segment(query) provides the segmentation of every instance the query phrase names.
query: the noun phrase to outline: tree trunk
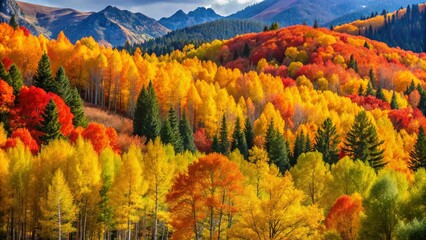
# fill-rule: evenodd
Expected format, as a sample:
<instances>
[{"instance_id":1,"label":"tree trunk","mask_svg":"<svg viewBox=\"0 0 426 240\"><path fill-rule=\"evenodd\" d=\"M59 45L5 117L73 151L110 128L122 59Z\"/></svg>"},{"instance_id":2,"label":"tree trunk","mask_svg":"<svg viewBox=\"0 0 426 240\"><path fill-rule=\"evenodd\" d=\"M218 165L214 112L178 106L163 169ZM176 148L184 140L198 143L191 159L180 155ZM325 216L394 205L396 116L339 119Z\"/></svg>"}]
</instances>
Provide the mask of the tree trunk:
<instances>
[{"instance_id":1,"label":"tree trunk","mask_svg":"<svg viewBox=\"0 0 426 240\"><path fill-rule=\"evenodd\" d=\"M62 239L61 238L61 206L59 202L58 204L58 240Z\"/></svg>"}]
</instances>

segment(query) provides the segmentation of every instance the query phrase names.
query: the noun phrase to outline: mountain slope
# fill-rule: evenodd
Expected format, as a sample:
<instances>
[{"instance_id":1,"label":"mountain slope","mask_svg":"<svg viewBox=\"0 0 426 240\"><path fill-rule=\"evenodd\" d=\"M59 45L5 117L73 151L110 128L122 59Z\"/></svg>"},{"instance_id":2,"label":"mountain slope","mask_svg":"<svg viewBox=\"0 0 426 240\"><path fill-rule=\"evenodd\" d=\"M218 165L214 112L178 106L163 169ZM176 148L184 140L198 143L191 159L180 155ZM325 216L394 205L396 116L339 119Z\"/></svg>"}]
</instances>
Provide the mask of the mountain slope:
<instances>
[{"instance_id":1,"label":"mountain slope","mask_svg":"<svg viewBox=\"0 0 426 240\"><path fill-rule=\"evenodd\" d=\"M140 13L133 13L129 11L119 9L115 7L109 6L102 11L92 14L83 20L76 25L65 29L66 35L74 42L83 37L92 36L96 41L114 46L118 46L122 45L127 41L134 43L140 43L153 38L162 36L170 31L153 19L146 16Z\"/></svg>"},{"instance_id":2,"label":"mountain slope","mask_svg":"<svg viewBox=\"0 0 426 240\"><path fill-rule=\"evenodd\" d=\"M169 33L164 36L147 42L139 46L145 52L152 53L156 53L157 55L169 53L177 49L183 49L184 46L188 44L193 44L197 47L203 43L212 41L216 39L228 39L240 34L259 32L263 31L264 23L246 20L224 19L214 21L178 30Z\"/></svg>"},{"instance_id":3,"label":"mountain slope","mask_svg":"<svg viewBox=\"0 0 426 240\"><path fill-rule=\"evenodd\" d=\"M195 10L190 12L187 14L180 10L171 16L167 18L161 18L159 21L162 25L172 30L181 29L187 27L192 26L203 23L213 21L224 17L219 15L211 8L207 9L203 7L200 7Z\"/></svg>"},{"instance_id":4,"label":"mountain slope","mask_svg":"<svg viewBox=\"0 0 426 240\"><path fill-rule=\"evenodd\" d=\"M268 22L277 22L284 26L305 23L312 24L316 19L321 24L327 23L350 13L357 13L361 11L374 9L376 11L383 9L395 10L395 6L399 7L404 5L423 2L420 0L406 0L402 1L396 0L379 0L375 1L369 0L348 0L344 1L340 0L266 0L262 2L248 7L228 17L229 18L258 20Z\"/></svg>"}]
</instances>

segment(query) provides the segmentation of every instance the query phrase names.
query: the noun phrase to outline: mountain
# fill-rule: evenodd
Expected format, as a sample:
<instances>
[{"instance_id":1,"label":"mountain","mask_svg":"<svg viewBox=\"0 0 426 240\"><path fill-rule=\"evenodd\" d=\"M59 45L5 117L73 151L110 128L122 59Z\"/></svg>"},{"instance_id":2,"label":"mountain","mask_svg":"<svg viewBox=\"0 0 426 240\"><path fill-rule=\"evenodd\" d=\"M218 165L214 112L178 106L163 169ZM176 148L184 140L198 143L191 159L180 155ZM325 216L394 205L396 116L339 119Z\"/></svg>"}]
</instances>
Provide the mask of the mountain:
<instances>
[{"instance_id":1,"label":"mountain","mask_svg":"<svg viewBox=\"0 0 426 240\"><path fill-rule=\"evenodd\" d=\"M232 15L228 16L228 18L240 19L249 19L269 22L277 22L283 26L287 26L304 23L312 24L316 20L321 24L327 23L351 13L358 13L365 10L370 11L372 8L375 12L384 8L390 10L396 10L396 8L409 4L418 3L422 2L423 0L367 0L290 0L267 0L248 7Z\"/></svg>"},{"instance_id":2,"label":"mountain","mask_svg":"<svg viewBox=\"0 0 426 240\"><path fill-rule=\"evenodd\" d=\"M73 9L65 8L57 8L44 6L11 0L0 0L0 21L9 21L11 15L15 14L19 24L26 27L35 35L42 34L48 37L56 37L63 30L70 40L74 42L84 37L91 36L97 41L105 45L118 46L122 46L127 41L135 44L142 43L150 39L162 36L171 31L154 20L140 13L133 13L129 11L110 6L99 12L81 12Z\"/></svg>"},{"instance_id":3,"label":"mountain","mask_svg":"<svg viewBox=\"0 0 426 240\"><path fill-rule=\"evenodd\" d=\"M172 30L180 29L191 26L203 23L212 21L223 18L223 16L218 15L213 9L209 8L207 9L203 7L200 7L193 11L192 11L187 14L180 10L171 16L167 18L161 18L159 21L162 25Z\"/></svg>"},{"instance_id":4,"label":"mountain","mask_svg":"<svg viewBox=\"0 0 426 240\"><path fill-rule=\"evenodd\" d=\"M264 27L264 23L247 20L225 19L221 19L211 22L209 22L171 32L162 37L148 41L140 46L133 46L133 48L140 47L144 52L155 53L158 55L169 53L177 49L181 49L188 44L193 44L197 47L206 42L210 42L216 39L228 39L241 34L257 32L261 32Z\"/></svg>"},{"instance_id":5,"label":"mountain","mask_svg":"<svg viewBox=\"0 0 426 240\"><path fill-rule=\"evenodd\" d=\"M334 27L333 31L348 33L354 35L362 35L372 39L384 42L393 47L399 47L406 50L411 50L415 52L426 52L426 4L413 5L407 8L398 10L391 13L383 12L379 15L371 14L371 17L365 18L346 24Z\"/></svg>"},{"instance_id":6,"label":"mountain","mask_svg":"<svg viewBox=\"0 0 426 240\"><path fill-rule=\"evenodd\" d=\"M121 10L115 7L109 6L101 11L90 15L74 26L67 27L63 30L73 43L74 42L83 37L92 36L96 41L114 46L124 45L127 40L131 43L142 43L150 39L162 36L170 31L153 19L146 16L140 13L135 13L125 10Z\"/></svg>"}]
</instances>

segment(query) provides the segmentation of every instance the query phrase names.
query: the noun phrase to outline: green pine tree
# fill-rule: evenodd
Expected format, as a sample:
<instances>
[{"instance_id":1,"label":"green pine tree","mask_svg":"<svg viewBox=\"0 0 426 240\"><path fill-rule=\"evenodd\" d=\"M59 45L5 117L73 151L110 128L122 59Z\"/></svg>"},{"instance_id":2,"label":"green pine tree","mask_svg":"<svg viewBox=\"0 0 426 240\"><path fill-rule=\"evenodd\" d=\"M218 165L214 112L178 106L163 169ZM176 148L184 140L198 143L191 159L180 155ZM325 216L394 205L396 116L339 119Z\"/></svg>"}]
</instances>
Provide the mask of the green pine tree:
<instances>
[{"instance_id":1,"label":"green pine tree","mask_svg":"<svg viewBox=\"0 0 426 240\"><path fill-rule=\"evenodd\" d=\"M339 135L338 137L336 126L332 122L331 118L327 118L316 132L314 150L319 152L323 154L323 160L327 163L332 164L337 163L339 157L339 153L338 146L340 142Z\"/></svg>"},{"instance_id":2,"label":"green pine tree","mask_svg":"<svg viewBox=\"0 0 426 240\"><path fill-rule=\"evenodd\" d=\"M306 134L306 139L305 152L309 152L312 151L312 144L309 134Z\"/></svg>"},{"instance_id":3,"label":"green pine tree","mask_svg":"<svg viewBox=\"0 0 426 240\"><path fill-rule=\"evenodd\" d=\"M63 136L60 129L61 129L61 124L59 121L59 116L55 102L51 99L47 105L46 106L42 114L42 120L37 129L43 134L40 136L40 140L41 140L46 144L55 139L58 139L63 137Z\"/></svg>"},{"instance_id":4,"label":"green pine tree","mask_svg":"<svg viewBox=\"0 0 426 240\"><path fill-rule=\"evenodd\" d=\"M229 149L228 132L227 128L226 119L225 115L223 115L222 120L222 124L221 124L219 140L220 149L220 153L226 155L229 153Z\"/></svg>"},{"instance_id":5,"label":"green pine tree","mask_svg":"<svg viewBox=\"0 0 426 240\"><path fill-rule=\"evenodd\" d=\"M374 96L375 94L374 89L370 80L367 86L366 95L369 96Z\"/></svg>"},{"instance_id":6,"label":"green pine tree","mask_svg":"<svg viewBox=\"0 0 426 240\"><path fill-rule=\"evenodd\" d=\"M155 140L156 137L160 135L161 127L161 123L159 106L157 98L152 82L150 82L147 88L143 88L138 97L133 121L133 134L140 136L145 136L148 142L150 140Z\"/></svg>"},{"instance_id":7,"label":"green pine tree","mask_svg":"<svg viewBox=\"0 0 426 240\"><path fill-rule=\"evenodd\" d=\"M74 115L73 124L76 127L80 126L82 127L86 127L88 123L88 122L84 114L84 106L83 101L78 92L77 88L75 88L71 90L71 96L70 100L67 104L70 108L71 113Z\"/></svg>"},{"instance_id":8,"label":"green pine tree","mask_svg":"<svg viewBox=\"0 0 426 240\"><path fill-rule=\"evenodd\" d=\"M217 153L221 153L221 149L219 139L217 135L218 134L215 134L212 141L212 151Z\"/></svg>"},{"instance_id":9,"label":"green pine tree","mask_svg":"<svg viewBox=\"0 0 426 240\"><path fill-rule=\"evenodd\" d=\"M188 120L186 117L185 113L184 112L182 119L180 120L179 127L180 134L182 138L183 146L184 150L186 150L195 153L196 149L194 142L194 139L192 129Z\"/></svg>"},{"instance_id":10,"label":"green pine tree","mask_svg":"<svg viewBox=\"0 0 426 240\"><path fill-rule=\"evenodd\" d=\"M416 90L416 87L413 79L408 87L407 85L406 91L405 89L404 93L405 95L409 95L410 94L415 90Z\"/></svg>"},{"instance_id":11,"label":"green pine tree","mask_svg":"<svg viewBox=\"0 0 426 240\"><path fill-rule=\"evenodd\" d=\"M15 31L18 27L19 26L16 20L16 16L14 15L13 14L10 18L9 23L9 25L15 29Z\"/></svg>"},{"instance_id":12,"label":"green pine tree","mask_svg":"<svg viewBox=\"0 0 426 240\"><path fill-rule=\"evenodd\" d=\"M241 130L241 126L239 117L237 117L235 125L233 134L233 138L231 146L231 151L238 149L245 159L248 159L248 150L247 143L246 141L244 132Z\"/></svg>"},{"instance_id":13,"label":"green pine tree","mask_svg":"<svg viewBox=\"0 0 426 240\"><path fill-rule=\"evenodd\" d=\"M414 171L416 171L420 168L426 168L426 139L423 127L419 127L419 131L417 135L417 139L414 148L410 153L409 168Z\"/></svg>"},{"instance_id":14,"label":"green pine tree","mask_svg":"<svg viewBox=\"0 0 426 240\"><path fill-rule=\"evenodd\" d=\"M361 84L358 90L358 94L359 96L363 96L364 94L364 89L362 85Z\"/></svg>"},{"instance_id":15,"label":"green pine tree","mask_svg":"<svg viewBox=\"0 0 426 240\"><path fill-rule=\"evenodd\" d=\"M354 57L353 54L351 54L350 59L348 63L348 67L354 69L355 72L358 73L358 66L357 62Z\"/></svg>"},{"instance_id":16,"label":"green pine tree","mask_svg":"<svg viewBox=\"0 0 426 240\"><path fill-rule=\"evenodd\" d=\"M384 142L378 138L377 134L376 129L369 120L365 111L363 111L355 116L355 121L347 135L344 144L343 151L349 156L353 159L359 159L369 163L371 167L377 170L383 167L383 166L387 164L383 162L383 157L384 149L380 149Z\"/></svg>"},{"instance_id":17,"label":"green pine tree","mask_svg":"<svg viewBox=\"0 0 426 240\"><path fill-rule=\"evenodd\" d=\"M177 115L174 109L172 108L170 108L169 112L168 121L169 121L172 133L172 140L171 144L174 146L174 149L176 153L180 153L184 151L183 143L181 135L179 129L179 120Z\"/></svg>"},{"instance_id":18,"label":"green pine tree","mask_svg":"<svg viewBox=\"0 0 426 240\"><path fill-rule=\"evenodd\" d=\"M9 85L11 82L10 77L2 61L0 61L0 79L1 79L8 83Z\"/></svg>"},{"instance_id":19,"label":"green pine tree","mask_svg":"<svg viewBox=\"0 0 426 240\"><path fill-rule=\"evenodd\" d=\"M162 123L161 131L160 132L160 136L162 143L167 144L172 144L172 146L174 141L173 136L173 131L171 127L169 119L167 117Z\"/></svg>"},{"instance_id":20,"label":"green pine tree","mask_svg":"<svg viewBox=\"0 0 426 240\"><path fill-rule=\"evenodd\" d=\"M290 162L291 166L294 166L297 162L298 157L303 153L307 152L306 149L306 138L304 133L302 129L301 133L296 136L296 138L293 150L293 155Z\"/></svg>"},{"instance_id":21,"label":"green pine tree","mask_svg":"<svg viewBox=\"0 0 426 240\"><path fill-rule=\"evenodd\" d=\"M390 102L391 109L399 109L397 100L396 95L394 90L391 100L391 104Z\"/></svg>"},{"instance_id":22,"label":"green pine tree","mask_svg":"<svg viewBox=\"0 0 426 240\"><path fill-rule=\"evenodd\" d=\"M56 88L56 92L55 93L63 99L65 103L69 106L72 98L70 81L69 80L66 75L65 70L62 66L58 69L58 70L55 77L55 82L57 86Z\"/></svg>"},{"instance_id":23,"label":"green pine tree","mask_svg":"<svg viewBox=\"0 0 426 240\"><path fill-rule=\"evenodd\" d=\"M56 92L56 85L52 76L51 68L51 64L48 55L44 52L38 64L38 67L36 72L34 76L33 77L33 85L40 88L44 89L47 92Z\"/></svg>"},{"instance_id":24,"label":"green pine tree","mask_svg":"<svg viewBox=\"0 0 426 240\"><path fill-rule=\"evenodd\" d=\"M267 129L265 138L264 149L268 152L270 149L271 142L273 141L275 128L273 119L271 119Z\"/></svg>"},{"instance_id":25,"label":"green pine tree","mask_svg":"<svg viewBox=\"0 0 426 240\"><path fill-rule=\"evenodd\" d=\"M387 102L387 101L384 95L382 88L379 86L376 92L376 98L381 100L385 102Z\"/></svg>"},{"instance_id":26,"label":"green pine tree","mask_svg":"<svg viewBox=\"0 0 426 240\"><path fill-rule=\"evenodd\" d=\"M265 149L268 154L269 164L274 164L281 170L279 171L283 173L290 168L289 162L288 155L287 145L283 137L279 131L275 127L272 118L266 134L265 143Z\"/></svg>"},{"instance_id":27,"label":"green pine tree","mask_svg":"<svg viewBox=\"0 0 426 240\"><path fill-rule=\"evenodd\" d=\"M368 45L367 41L364 42L364 47L368 49L370 49L371 48L369 44Z\"/></svg>"},{"instance_id":28,"label":"green pine tree","mask_svg":"<svg viewBox=\"0 0 426 240\"><path fill-rule=\"evenodd\" d=\"M10 67L9 72L10 86L12 86L14 91L14 95L18 95L24 84L24 81L20 71L19 71L18 67L14 64L13 63Z\"/></svg>"},{"instance_id":29,"label":"green pine tree","mask_svg":"<svg viewBox=\"0 0 426 240\"><path fill-rule=\"evenodd\" d=\"M246 139L247 147L248 149L252 149L252 148L254 145L254 141L255 135L253 127L249 118L247 116L245 123L245 127L244 134Z\"/></svg>"}]
</instances>

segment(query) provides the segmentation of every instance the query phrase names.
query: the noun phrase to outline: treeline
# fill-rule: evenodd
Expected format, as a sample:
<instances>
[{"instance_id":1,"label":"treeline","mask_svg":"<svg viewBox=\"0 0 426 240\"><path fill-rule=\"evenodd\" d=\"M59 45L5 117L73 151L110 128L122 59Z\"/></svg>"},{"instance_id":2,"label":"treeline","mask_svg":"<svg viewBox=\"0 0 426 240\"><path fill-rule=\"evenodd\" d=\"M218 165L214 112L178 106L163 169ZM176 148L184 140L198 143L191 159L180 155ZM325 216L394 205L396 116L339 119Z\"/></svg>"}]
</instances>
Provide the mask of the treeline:
<instances>
[{"instance_id":1,"label":"treeline","mask_svg":"<svg viewBox=\"0 0 426 240\"><path fill-rule=\"evenodd\" d=\"M212 41L216 39L227 39L235 37L236 35L255 32L261 32L264 26L262 23L253 21L244 20L223 19L206 23L174 31L164 36L147 42L141 45L133 45L135 46L126 45L124 48L130 52L133 53L138 46L143 52L152 53L159 55L163 55L171 52L175 50L182 50L187 44L192 44L197 47L204 43Z\"/></svg>"},{"instance_id":2,"label":"treeline","mask_svg":"<svg viewBox=\"0 0 426 240\"><path fill-rule=\"evenodd\" d=\"M415 52L426 52L426 10L421 11L418 4L411 5L413 6L408 5L405 13L401 13L398 9L395 14L390 15L385 11L383 11L382 15L384 19L384 25L380 27L375 28L370 25L362 34L368 38L384 42L393 47L399 47L406 50L411 50Z\"/></svg>"}]
</instances>

